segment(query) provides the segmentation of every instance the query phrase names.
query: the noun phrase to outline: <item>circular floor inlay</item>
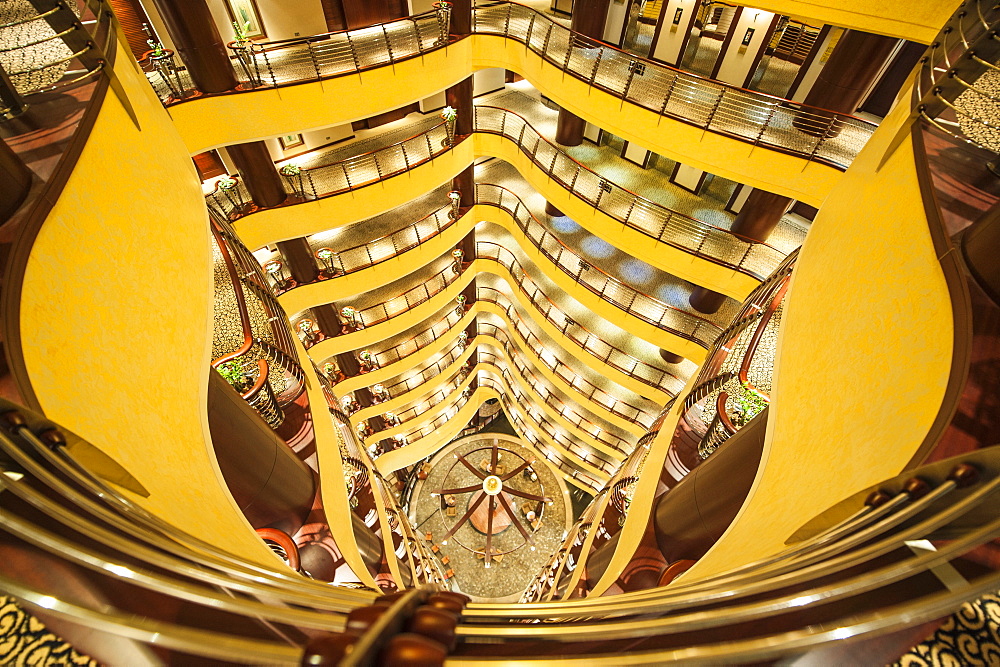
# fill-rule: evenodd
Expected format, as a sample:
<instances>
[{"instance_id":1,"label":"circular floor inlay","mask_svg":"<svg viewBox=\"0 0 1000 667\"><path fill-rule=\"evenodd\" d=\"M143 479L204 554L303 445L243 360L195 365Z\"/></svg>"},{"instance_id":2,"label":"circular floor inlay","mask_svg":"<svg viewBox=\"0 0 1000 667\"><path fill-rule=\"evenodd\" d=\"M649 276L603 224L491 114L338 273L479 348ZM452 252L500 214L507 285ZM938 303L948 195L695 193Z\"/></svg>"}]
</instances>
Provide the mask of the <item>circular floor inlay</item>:
<instances>
[{"instance_id":1,"label":"circular floor inlay","mask_svg":"<svg viewBox=\"0 0 1000 667\"><path fill-rule=\"evenodd\" d=\"M507 529L511 524L511 518L497 498L488 495L484 492L475 492L469 500L469 508L480 502L468 521L475 530L484 535L489 534L496 535ZM493 497L493 519L491 532L489 522L491 499ZM506 494L502 494L505 500L510 504L510 499Z\"/></svg>"}]
</instances>

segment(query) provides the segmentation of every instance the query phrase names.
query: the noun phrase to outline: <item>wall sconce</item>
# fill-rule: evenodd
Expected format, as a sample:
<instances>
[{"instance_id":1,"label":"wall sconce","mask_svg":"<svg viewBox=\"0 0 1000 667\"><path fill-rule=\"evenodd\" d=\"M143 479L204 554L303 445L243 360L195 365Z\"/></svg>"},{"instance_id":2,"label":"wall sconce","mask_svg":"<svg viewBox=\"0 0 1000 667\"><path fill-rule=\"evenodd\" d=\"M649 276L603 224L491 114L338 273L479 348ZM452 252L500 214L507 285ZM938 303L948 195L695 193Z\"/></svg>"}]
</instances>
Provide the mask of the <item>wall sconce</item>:
<instances>
[{"instance_id":1,"label":"wall sconce","mask_svg":"<svg viewBox=\"0 0 1000 667\"><path fill-rule=\"evenodd\" d=\"M676 26L680 24L682 16L684 11L683 8L677 8L672 21L672 25Z\"/></svg>"},{"instance_id":2,"label":"wall sconce","mask_svg":"<svg viewBox=\"0 0 1000 667\"><path fill-rule=\"evenodd\" d=\"M753 28L748 28L742 40L741 45L744 46L749 46L752 40L755 29Z\"/></svg>"}]
</instances>

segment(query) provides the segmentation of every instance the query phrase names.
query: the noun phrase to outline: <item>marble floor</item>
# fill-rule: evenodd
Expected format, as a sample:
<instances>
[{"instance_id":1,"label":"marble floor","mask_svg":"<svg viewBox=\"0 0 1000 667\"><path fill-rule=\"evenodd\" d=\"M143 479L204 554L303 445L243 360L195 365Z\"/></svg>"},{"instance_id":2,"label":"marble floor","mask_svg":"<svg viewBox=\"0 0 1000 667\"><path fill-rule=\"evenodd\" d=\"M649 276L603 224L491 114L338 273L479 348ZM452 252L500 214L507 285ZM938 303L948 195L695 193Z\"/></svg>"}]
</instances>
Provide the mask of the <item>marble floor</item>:
<instances>
[{"instance_id":1,"label":"marble floor","mask_svg":"<svg viewBox=\"0 0 1000 667\"><path fill-rule=\"evenodd\" d=\"M431 535L430 544L439 548L437 555L442 561L442 571L452 571L453 589L471 596L476 601L516 600L535 574L558 548L571 520L571 505L568 490L562 479L544 464L537 452L513 437L487 433L470 437L438 453L431 462L427 478L415 489L411 506L411 516L419 536ZM488 463L494 440L498 440L501 454L498 464L509 474L524 461L538 461L531 467L538 479L533 481L520 475L504 483L505 487L551 498L551 504L543 504L535 529L527 525L522 504L535 502L509 494L506 499L535 542L533 550L502 508L493 513L495 522L491 545L494 551L507 552L487 570L481 557L485 544L486 516L472 516L447 540L445 535L466 513L470 504L475 502L476 491L455 494L456 516L450 517L442 508L442 497L430 495L442 489L479 485L482 481L455 458L456 454L463 456L476 468ZM485 515L484 504L474 514Z\"/></svg>"}]
</instances>

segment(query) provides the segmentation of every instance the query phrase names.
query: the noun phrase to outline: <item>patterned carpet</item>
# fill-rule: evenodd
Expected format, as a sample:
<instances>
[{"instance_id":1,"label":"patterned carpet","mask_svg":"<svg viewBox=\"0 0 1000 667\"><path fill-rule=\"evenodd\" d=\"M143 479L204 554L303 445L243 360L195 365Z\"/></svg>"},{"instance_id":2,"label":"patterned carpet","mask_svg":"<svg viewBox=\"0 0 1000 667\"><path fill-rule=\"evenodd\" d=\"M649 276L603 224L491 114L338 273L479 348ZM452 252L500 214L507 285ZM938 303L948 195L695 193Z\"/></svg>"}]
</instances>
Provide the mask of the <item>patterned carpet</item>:
<instances>
[{"instance_id":1,"label":"patterned carpet","mask_svg":"<svg viewBox=\"0 0 1000 667\"><path fill-rule=\"evenodd\" d=\"M0 597L0 665L27 666L67 665L95 666L99 664L87 656L80 653L47 629L43 623L23 610L12 597Z\"/></svg>"},{"instance_id":2,"label":"patterned carpet","mask_svg":"<svg viewBox=\"0 0 1000 667\"><path fill-rule=\"evenodd\" d=\"M935 667L942 666L983 667L1000 665L1000 594L992 594L965 605L951 617L928 639L914 647L900 658L892 667Z\"/></svg>"}]
</instances>

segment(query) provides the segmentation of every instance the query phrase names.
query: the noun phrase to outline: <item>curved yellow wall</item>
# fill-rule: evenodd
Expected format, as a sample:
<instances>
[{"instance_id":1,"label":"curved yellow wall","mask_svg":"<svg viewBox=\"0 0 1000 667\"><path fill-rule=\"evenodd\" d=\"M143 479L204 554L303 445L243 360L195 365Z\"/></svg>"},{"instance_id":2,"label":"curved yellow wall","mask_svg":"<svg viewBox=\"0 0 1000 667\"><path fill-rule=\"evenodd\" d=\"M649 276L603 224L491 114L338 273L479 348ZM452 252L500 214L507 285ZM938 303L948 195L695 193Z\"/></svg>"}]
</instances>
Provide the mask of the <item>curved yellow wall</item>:
<instances>
[{"instance_id":1,"label":"curved yellow wall","mask_svg":"<svg viewBox=\"0 0 1000 667\"><path fill-rule=\"evenodd\" d=\"M753 8L780 14L795 16L813 25L828 24L925 43L931 43L941 27L957 7L957 3L938 0L915 2L904 0L888 0L876 3L867 0L754 0Z\"/></svg>"},{"instance_id":2,"label":"curved yellow wall","mask_svg":"<svg viewBox=\"0 0 1000 667\"><path fill-rule=\"evenodd\" d=\"M566 75L517 42L493 35L473 35L447 47L403 62L354 75L274 89L201 98L170 107L170 112L191 154L222 146L345 123L397 108L429 96L471 75L475 69L506 68L522 74L547 96L574 113L603 128L656 153L709 172L818 206L843 174L835 168L703 130L628 103Z\"/></svg>"},{"instance_id":3,"label":"curved yellow wall","mask_svg":"<svg viewBox=\"0 0 1000 667\"><path fill-rule=\"evenodd\" d=\"M900 472L915 453L939 410L950 368L953 335L951 302L932 243L917 181L911 142L908 137L879 172L874 171L884 150L909 109L895 109L820 212L810 232L794 272L781 329L762 469L739 516L718 544L684 576L684 581L695 580L775 552L799 526L845 497Z\"/></svg>"},{"instance_id":4,"label":"curved yellow wall","mask_svg":"<svg viewBox=\"0 0 1000 667\"><path fill-rule=\"evenodd\" d=\"M138 115L141 130L134 126L117 97L109 91L74 171L37 237L26 268L20 314L25 360L34 391L47 416L100 447L127 468L152 494L136 501L170 523L206 541L261 564L284 567L254 533L226 489L214 457L207 421L207 391L212 338L213 305L212 260L208 219L197 176L178 133L128 53L119 44L116 71Z\"/></svg>"}]
</instances>

